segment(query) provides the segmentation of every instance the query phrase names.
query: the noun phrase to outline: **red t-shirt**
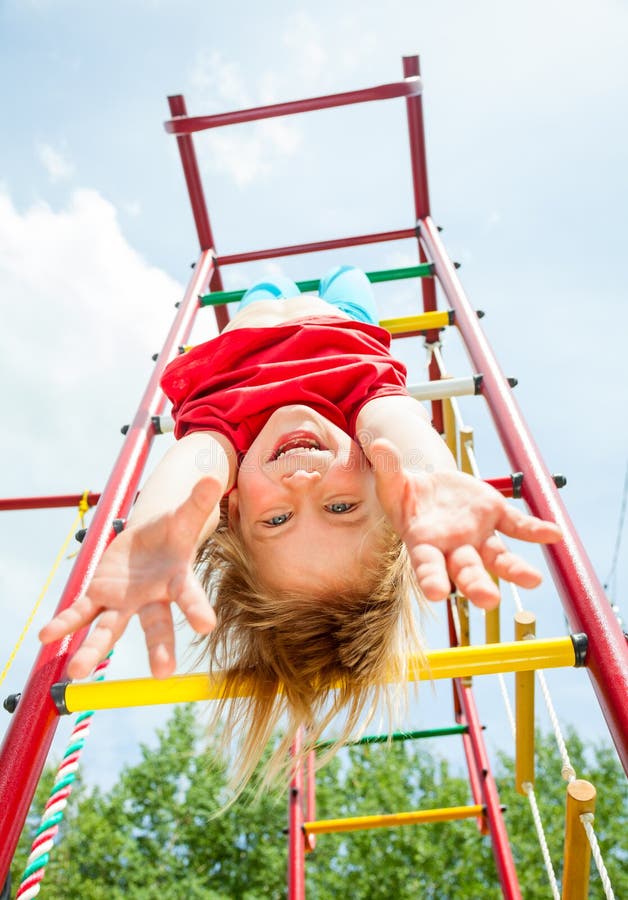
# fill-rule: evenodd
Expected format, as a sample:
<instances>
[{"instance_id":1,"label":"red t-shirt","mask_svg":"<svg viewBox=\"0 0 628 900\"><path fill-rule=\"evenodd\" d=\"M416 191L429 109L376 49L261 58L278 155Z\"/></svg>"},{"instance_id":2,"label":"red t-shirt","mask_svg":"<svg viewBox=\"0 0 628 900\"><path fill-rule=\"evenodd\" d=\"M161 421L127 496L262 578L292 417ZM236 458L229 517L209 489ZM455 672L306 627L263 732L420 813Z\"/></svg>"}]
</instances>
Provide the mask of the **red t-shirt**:
<instances>
[{"instance_id":1,"label":"red t-shirt","mask_svg":"<svg viewBox=\"0 0 628 900\"><path fill-rule=\"evenodd\" d=\"M172 361L164 372L161 384L172 403L176 438L198 430L219 432L231 440L240 460L274 411L290 404L303 404L318 412L354 438L357 414L366 402L377 397L408 394L405 385L406 367L390 356L390 334L380 327L348 319L320 316L265 328L242 328L224 333Z\"/></svg>"}]
</instances>

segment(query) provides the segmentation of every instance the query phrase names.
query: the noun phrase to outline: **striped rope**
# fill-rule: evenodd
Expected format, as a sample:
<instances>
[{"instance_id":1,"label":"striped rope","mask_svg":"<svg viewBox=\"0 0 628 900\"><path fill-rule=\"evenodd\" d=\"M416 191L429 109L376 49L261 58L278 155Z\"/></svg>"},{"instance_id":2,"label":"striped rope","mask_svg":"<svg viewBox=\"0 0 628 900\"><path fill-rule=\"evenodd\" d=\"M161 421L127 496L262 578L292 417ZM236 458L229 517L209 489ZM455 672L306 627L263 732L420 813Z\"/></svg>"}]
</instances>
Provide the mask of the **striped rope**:
<instances>
[{"instance_id":1,"label":"striped rope","mask_svg":"<svg viewBox=\"0 0 628 900\"><path fill-rule=\"evenodd\" d=\"M74 785L81 755L89 733L93 711L85 711L77 716L68 744L57 770L54 783L43 811L40 824L35 834L28 859L16 895L16 900L31 900L39 894L41 885L59 827L63 819L66 806ZM92 677L92 681L103 681L110 662L111 652L95 669Z\"/></svg>"}]
</instances>

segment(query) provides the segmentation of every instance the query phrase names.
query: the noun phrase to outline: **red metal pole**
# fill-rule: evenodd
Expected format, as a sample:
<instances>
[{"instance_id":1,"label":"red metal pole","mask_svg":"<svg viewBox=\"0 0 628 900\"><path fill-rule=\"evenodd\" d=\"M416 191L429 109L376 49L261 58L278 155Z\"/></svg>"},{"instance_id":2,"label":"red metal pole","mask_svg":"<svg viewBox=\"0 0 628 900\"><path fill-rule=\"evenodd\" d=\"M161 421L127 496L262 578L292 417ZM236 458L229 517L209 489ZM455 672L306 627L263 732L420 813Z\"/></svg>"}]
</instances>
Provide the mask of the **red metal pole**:
<instances>
[{"instance_id":1,"label":"red metal pole","mask_svg":"<svg viewBox=\"0 0 628 900\"><path fill-rule=\"evenodd\" d=\"M50 688L53 683L64 680L67 661L86 633L84 629L66 640L42 648L36 660L4 740L0 756L0 885L4 883L36 786L58 723L58 714L50 696ZM188 339L198 307L198 294L205 290L213 271L213 260L210 251L205 251L200 257L185 295L182 301L110 477L101 497L57 609L59 611L69 606L88 583L95 567L112 535L112 520L127 515L138 489L138 485L154 434L151 417L160 414L166 402L159 383L167 362L177 354L177 348Z\"/></svg>"},{"instance_id":2,"label":"red metal pole","mask_svg":"<svg viewBox=\"0 0 628 900\"><path fill-rule=\"evenodd\" d=\"M72 494L68 495L57 495L28 497L8 498L0 499L0 511L54 508L77 507L83 498L83 494ZM88 506L95 506L101 495L97 493L88 493L86 499Z\"/></svg>"},{"instance_id":3,"label":"red metal pole","mask_svg":"<svg viewBox=\"0 0 628 900\"><path fill-rule=\"evenodd\" d=\"M483 804L483 799L481 789L481 779L468 730L462 737L463 746L472 796L474 804ZM457 646L459 642L454 622L453 611L454 600L451 596L447 602L447 618L449 642L451 647ZM456 682L452 681L453 702L455 719L458 724L469 726L464 716L458 693ZM482 815L477 822L478 828L482 834L487 833L486 820Z\"/></svg>"},{"instance_id":4,"label":"red metal pole","mask_svg":"<svg viewBox=\"0 0 628 900\"><path fill-rule=\"evenodd\" d=\"M400 82L389 83L365 89L246 109L208 116L186 117L185 113L172 113L185 118L176 118L165 122L166 131L172 134L180 135L227 125L235 124L329 108L365 102L417 95L421 90L421 82L419 78L411 78Z\"/></svg>"},{"instance_id":5,"label":"red metal pole","mask_svg":"<svg viewBox=\"0 0 628 900\"><path fill-rule=\"evenodd\" d=\"M288 900L305 900L305 844L303 824L303 790L304 784L303 761L300 755L303 743L303 730L301 727L295 737L292 748L293 757L297 760L295 764L289 790L289 811L288 834L289 838L288 853Z\"/></svg>"},{"instance_id":6,"label":"red metal pole","mask_svg":"<svg viewBox=\"0 0 628 900\"><path fill-rule=\"evenodd\" d=\"M565 538L559 543L543 548L572 631L586 633L589 638L587 665L595 691L624 768L628 774L628 644L559 495L518 407L511 390L483 333L432 220L428 218L421 223L420 235L429 256L435 265L438 279L456 316L456 321L474 369L483 373L482 392L485 396L499 435L513 470L524 472L522 495L533 515L559 523Z\"/></svg>"},{"instance_id":7,"label":"red metal pole","mask_svg":"<svg viewBox=\"0 0 628 900\"><path fill-rule=\"evenodd\" d=\"M430 215L430 207L427 171L427 163L422 104L422 100L420 96L409 96L406 100L412 177L416 221ZM434 278L423 278L421 284L424 312L437 310L436 290ZM403 57L403 73L405 78L420 77L420 62L418 56ZM436 400L431 403L433 427L440 433L444 432L442 401ZM439 380L440 373L436 359L432 356L428 368L430 380ZM437 343L439 339L439 330L432 330L425 335L425 345ZM428 262L422 246L419 242L419 259L421 263Z\"/></svg>"},{"instance_id":8,"label":"red metal pole","mask_svg":"<svg viewBox=\"0 0 628 900\"><path fill-rule=\"evenodd\" d=\"M215 254L215 245L196 156L193 140L188 134L183 134L177 137L177 141L192 210L201 250L212 250ZM188 116L184 97L180 94L168 97L170 111L173 116ZM229 322L229 314L226 305L213 307L218 328L220 332ZM211 282L211 289L218 291L224 289L219 269L215 266Z\"/></svg>"},{"instance_id":9,"label":"red metal pole","mask_svg":"<svg viewBox=\"0 0 628 900\"><path fill-rule=\"evenodd\" d=\"M407 239L416 237L416 228L410 228L387 232L383 232L324 241L301 244L248 252L218 256L216 260L217 264L222 266L287 256L355 246L367 244Z\"/></svg>"},{"instance_id":10,"label":"red metal pole","mask_svg":"<svg viewBox=\"0 0 628 900\"><path fill-rule=\"evenodd\" d=\"M506 900L521 900L521 894L509 840L503 817L498 791L490 769L490 765L483 739L480 721L471 689L463 686L459 678L455 683L465 722L469 728L468 734L477 769L481 774L480 788L486 809L486 815L491 836L491 843L503 895Z\"/></svg>"}]
</instances>

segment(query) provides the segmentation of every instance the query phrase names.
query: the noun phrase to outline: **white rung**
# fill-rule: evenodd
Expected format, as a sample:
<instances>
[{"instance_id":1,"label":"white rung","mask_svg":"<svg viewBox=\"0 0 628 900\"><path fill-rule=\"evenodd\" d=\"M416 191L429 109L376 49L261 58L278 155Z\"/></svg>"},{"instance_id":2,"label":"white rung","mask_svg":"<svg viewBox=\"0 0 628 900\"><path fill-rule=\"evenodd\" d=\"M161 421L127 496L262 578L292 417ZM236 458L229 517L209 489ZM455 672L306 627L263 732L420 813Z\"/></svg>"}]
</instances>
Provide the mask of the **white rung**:
<instances>
[{"instance_id":1,"label":"white rung","mask_svg":"<svg viewBox=\"0 0 628 900\"><path fill-rule=\"evenodd\" d=\"M435 400L461 396L475 395L479 392L481 381L481 375L469 376L429 381L407 386L412 397L418 400Z\"/></svg>"}]
</instances>

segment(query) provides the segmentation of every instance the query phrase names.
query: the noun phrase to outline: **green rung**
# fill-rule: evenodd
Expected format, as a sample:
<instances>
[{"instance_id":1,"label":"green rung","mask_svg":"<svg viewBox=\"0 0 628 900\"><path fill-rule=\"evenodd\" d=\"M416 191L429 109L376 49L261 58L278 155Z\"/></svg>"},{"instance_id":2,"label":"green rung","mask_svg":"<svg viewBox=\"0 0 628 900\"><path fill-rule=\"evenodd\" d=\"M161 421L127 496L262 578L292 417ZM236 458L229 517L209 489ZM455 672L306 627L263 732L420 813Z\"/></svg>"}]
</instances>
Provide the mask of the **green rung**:
<instances>
[{"instance_id":1,"label":"green rung","mask_svg":"<svg viewBox=\"0 0 628 900\"><path fill-rule=\"evenodd\" d=\"M434 267L432 263L425 263L420 265L365 273L370 283L375 283L419 277L429 277L433 275ZM226 304L239 301L246 292L246 289L230 291L219 291L200 296L199 300L201 306ZM302 281L295 283L301 292L317 291L320 284L320 278Z\"/></svg>"},{"instance_id":2,"label":"green rung","mask_svg":"<svg viewBox=\"0 0 628 900\"><path fill-rule=\"evenodd\" d=\"M462 725L444 727L435 729L405 732L396 732L389 735L375 735L365 736L357 740L347 742L342 746L358 746L362 745L404 741L468 733L468 726ZM334 740L328 740L317 743L314 749L317 750L325 749L333 746L338 742Z\"/></svg>"}]
</instances>

